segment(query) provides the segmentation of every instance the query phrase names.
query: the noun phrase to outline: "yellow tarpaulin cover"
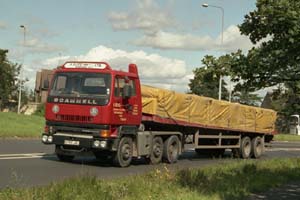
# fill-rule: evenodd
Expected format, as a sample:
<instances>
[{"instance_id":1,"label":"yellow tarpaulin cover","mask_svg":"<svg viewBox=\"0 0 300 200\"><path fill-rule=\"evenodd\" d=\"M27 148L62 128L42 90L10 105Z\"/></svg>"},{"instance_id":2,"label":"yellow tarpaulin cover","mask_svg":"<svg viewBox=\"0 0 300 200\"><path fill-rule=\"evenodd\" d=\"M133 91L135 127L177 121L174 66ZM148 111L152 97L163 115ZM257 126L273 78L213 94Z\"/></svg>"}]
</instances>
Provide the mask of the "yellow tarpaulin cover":
<instances>
[{"instance_id":1,"label":"yellow tarpaulin cover","mask_svg":"<svg viewBox=\"0 0 300 200\"><path fill-rule=\"evenodd\" d=\"M271 133L275 128L276 112L272 110L238 104L239 103L232 103L225 101L221 101L206 97L189 94L184 94L176 93L173 91L147 86L142 86L142 112L146 114L156 115L165 118L169 118L199 125L200 126L231 129L250 132L267 133Z\"/></svg>"}]
</instances>

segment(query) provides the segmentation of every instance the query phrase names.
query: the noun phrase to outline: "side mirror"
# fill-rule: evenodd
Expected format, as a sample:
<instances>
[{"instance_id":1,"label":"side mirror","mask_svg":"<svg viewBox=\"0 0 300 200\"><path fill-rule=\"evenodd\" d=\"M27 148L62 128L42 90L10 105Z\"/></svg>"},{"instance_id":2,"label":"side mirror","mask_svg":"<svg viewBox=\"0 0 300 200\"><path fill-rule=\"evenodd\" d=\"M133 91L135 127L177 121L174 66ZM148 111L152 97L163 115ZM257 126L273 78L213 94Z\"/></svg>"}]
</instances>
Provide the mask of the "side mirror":
<instances>
[{"instance_id":1,"label":"side mirror","mask_svg":"<svg viewBox=\"0 0 300 200\"><path fill-rule=\"evenodd\" d=\"M128 98L132 96L132 89L131 85L127 84L125 84L123 88L123 93L122 97L124 98Z\"/></svg>"},{"instance_id":2,"label":"side mirror","mask_svg":"<svg viewBox=\"0 0 300 200\"><path fill-rule=\"evenodd\" d=\"M49 87L49 81L48 80L44 80L43 87L41 88L46 89L50 88Z\"/></svg>"}]
</instances>

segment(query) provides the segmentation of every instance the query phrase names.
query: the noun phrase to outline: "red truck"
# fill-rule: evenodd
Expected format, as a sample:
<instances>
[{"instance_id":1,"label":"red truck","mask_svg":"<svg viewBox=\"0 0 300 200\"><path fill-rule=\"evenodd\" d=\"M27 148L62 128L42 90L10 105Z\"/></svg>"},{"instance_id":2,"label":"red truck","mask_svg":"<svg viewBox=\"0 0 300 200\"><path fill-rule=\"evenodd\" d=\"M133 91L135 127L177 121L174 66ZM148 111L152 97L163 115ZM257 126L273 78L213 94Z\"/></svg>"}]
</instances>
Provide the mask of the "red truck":
<instances>
[{"instance_id":1,"label":"red truck","mask_svg":"<svg viewBox=\"0 0 300 200\"><path fill-rule=\"evenodd\" d=\"M42 138L43 144L54 144L57 157L63 161L72 161L77 154L91 152L99 159L111 159L117 166L124 167L129 166L133 157L143 157L152 164L156 164L162 161L173 163L177 161L178 157L183 151L186 144L192 144L198 154L206 153L221 154L227 149L232 149L233 154L246 159L252 157L257 158L261 156L264 150L264 143L269 141L273 138L276 115L275 111L251 107L242 105L189 94L179 94L172 91L146 86L141 86L137 66L129 63L128 72L113 70L106 62L85 62L74 61L66 63L54 71L52 82L43 84L49 87L45 115L46 123Z\"/></svg>"}]
</instances>

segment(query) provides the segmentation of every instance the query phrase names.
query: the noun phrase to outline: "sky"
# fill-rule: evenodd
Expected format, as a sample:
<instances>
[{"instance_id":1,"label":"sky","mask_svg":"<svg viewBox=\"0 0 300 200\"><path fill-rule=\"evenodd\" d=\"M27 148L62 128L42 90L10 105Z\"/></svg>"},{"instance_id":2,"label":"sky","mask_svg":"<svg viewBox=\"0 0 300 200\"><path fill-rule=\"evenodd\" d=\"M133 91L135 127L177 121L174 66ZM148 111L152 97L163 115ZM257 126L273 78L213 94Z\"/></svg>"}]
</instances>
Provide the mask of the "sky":
<instances>
[{"instance_id":1,"label":"sky","mask_svg":"<svg viewBox=\"0 0 300 200\"><path fill-rule=\"evenodd\" d=\"M27 87L34 88L36 72L41 69L52 69L68 60L101 61L106 61L115 69L127 70L128 63L137 63L142 84L152 85L181 92L188 92L188 84L193 75L193 69L201 66L201 61L206 54L217 56L241 49L245 51L252 47L250 40L245 36L241 35L237 26L243 22L244 16L255 9L255 0L121 0L53 0L49 1L43 0L0 0L0 48L9 50L9 60L22 64L22 77L28 78ZM221 9L212 7L202 8L203 3L224 7L224 18L223 43L221 44L222 25ZM25 26L25 44L24 41L24 29L20 28L20 24Z\"/></svg>"}]
</instances>

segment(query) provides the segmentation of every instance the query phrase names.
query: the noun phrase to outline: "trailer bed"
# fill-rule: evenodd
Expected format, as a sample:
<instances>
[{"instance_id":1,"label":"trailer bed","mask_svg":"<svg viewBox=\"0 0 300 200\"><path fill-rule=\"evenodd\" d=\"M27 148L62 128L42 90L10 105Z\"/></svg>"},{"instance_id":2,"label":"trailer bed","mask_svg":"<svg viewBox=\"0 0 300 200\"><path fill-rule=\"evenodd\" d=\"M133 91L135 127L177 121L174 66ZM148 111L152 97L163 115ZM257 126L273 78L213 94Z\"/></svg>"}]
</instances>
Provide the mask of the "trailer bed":
<instances>
[{"instance_id":1,"label":"trailer bed","mask_svg":"<svg viewBox=\"0 0 300 200\"><path fill-rule=\"evenodd\" d=\"M242 132L268 134L274 134L275 128L276 112L270 109L265 109L257 107L244 105L237 103L232 103L225 101L221 101L206 97L189 94L183 94L168 90L156 88L149 86L142 86L142 110L143 114L142 121L154 122L154 123L174 125L194 127Z\"/></svg>"}]
</instances>

